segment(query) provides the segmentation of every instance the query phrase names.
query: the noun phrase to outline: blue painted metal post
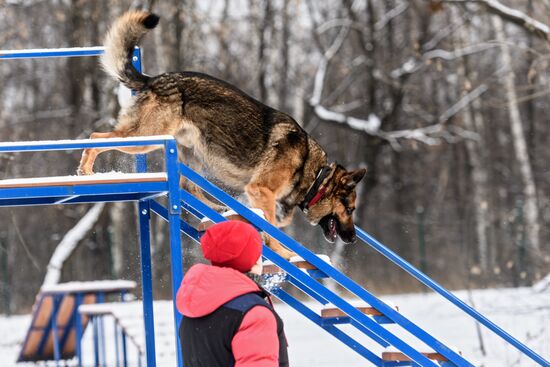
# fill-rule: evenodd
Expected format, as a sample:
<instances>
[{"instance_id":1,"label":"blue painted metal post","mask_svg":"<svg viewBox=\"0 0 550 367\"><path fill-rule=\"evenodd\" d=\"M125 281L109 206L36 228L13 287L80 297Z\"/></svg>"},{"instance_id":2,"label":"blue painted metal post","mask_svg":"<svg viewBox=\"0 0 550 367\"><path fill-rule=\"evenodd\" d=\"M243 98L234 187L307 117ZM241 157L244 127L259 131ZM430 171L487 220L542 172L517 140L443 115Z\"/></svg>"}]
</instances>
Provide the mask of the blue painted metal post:
<instances>
[{"instance_id":1,"label":"blue painted metal post","mask_svg":"<svg viewBox=\"0 0 550 367\"><path fill-rule=\"evenodd\" d=\"M105 333L104 320L104 316L100 316L97 318L98 326L99 343L101 354L101 359L102 363L106 364L106 343L105 339L106 337ZM97 302L100 303L105 303L105 295L103 292L99 292L97 296Z\"/></svg>"},{"instance_id":2,"label":"blue painted metal post","mask_svg":"<svg viewBox=\"0 0 550 367\"><path fill-rule=\"evenodd\" d=\"M169 190L168 200L169 210L170 253L171 257L172 283L173 307L175 326L175 335L178 366L183 367L183 362L178 330L182 317L176 307L176 294L183 278L183 262L181 250L181 244L180 221L181 210L179 190L179 182L180 178L178 168L178 153L175 139L167 142L165 147L166 161L166 169L168 178Z\"/></svg>"},{"instance_id":3,"label":"blue painted metal post","mask_svg":"<svg viewBox=\"0 0 550 367\"><path fill-rule=\"evenodd\" d=\"M123 367L128 367L127 352L126 333L121 328L122 344L123 362Z\"/></svg>"},{"instance_id":4,"label":"blue painted metal post","mask_svg":"<svg viewBox=\"0 0 550 367\"><path fill-rule=\"evenodd\" d=\"M116 319L113 318L114 339L115 355L115 359L116 367L120 367L120 360L119 355L120 357L119 344L119 337L118 339L119 334L118 325Z\"/></svg>"},{"instance_id":5,"label":"blue painted metal post","mask_svg":"<svg viewBox=\"0 0 550 367\"><path fill-rule=\"evenodd\" d=\"M153 301L151 253L150 248L150 207L148 199L145 201L140 201L138 207L139 214L140 236L141 261L142 281L143 309L144 324L145 330L146 353L147 367L156 367L155 345L154 324Z\"/></svg>"},{"instance_id":6,"label":"blue painted metal post","mask_svg":"<svg viewBox=\"0 0 550 367\"><path fill-rule=\"evenodd\" d=\"M138 47L136 47L133 52L132 60L132 64L138 72L142 72L142 62L141 49ZM147 172L147 155L143 154L139 154L135 156L136 162L136 172ZM132 95L134 95L136 91L132 91Z\"/></svg>"},{"instance_id":7,"label":"blue painted metal post","mask_svg":"<svg viewBox=\"0 0 550 367\"><path fill-rule=\"evenodd\" d=\"M82 304L82 293L77 293L75 297L75 302L76 314L74 319L75 327L75 338L76 352L78 363L78 367L82 367L82 349L81 345L82 333L82 320L79 312L78 311L79 306Z\"/></svg>"},{"instance_id":8,"label":"blue painted metal post","mask_svg":"<svg viewBox=\"0 0 550 367\"><path fill-rule=\"evenodd\" d=\"M100 365L99 345L98 326L98 318L92 315L90 320L91 320L93 327L93 334L94 354L94 360L95 364L94 365L95 367L99 367Z\"/></svg>"},{"instance_id":9,"label":"blue painted metal post","mask_svg":"<svg viewBox=\"0 0 550 367\"><path fill-rule=\"evenodd\" d=\"M138 206L140 227L140 232L142 279L143 309L146 345L146 353L147 367L152 367L156 366L155 338L154 331L154 319L153 300L151 259L150 240L150 206L149 199L145 201L140 201ZM146 155L141 154L136 156L136 171L140 173L147 171L147 162ZM141 50L137 47L133 51L132 63L136 70L142 72L141 54Z\"/></svg>"},{"instance_id":10,"label":"blue painted metal post","mask_svg":"<svg viewBox=\"0 0 550 367\"><path fill-rule=\"evenodd\" d=\"M550 361L546 360L498 326L467 304L416 268L359 227L355 226L358 237L370 246L425 285L442 296L483 325L503 339L511 345L540 365L546 367L550 367Z\"/></svg>"},{"instance_id":11,"label":"blue painted metal post","mask_svg":"<svg viewBox=\"0 0 550 367\"><path fill-rule=\"evenodd\" d=\"M52 315L51 320L52 338L54 353L54 358L56 362L56 366L59 366L59 362L61 358L59 342L59 335L58 330L57 319L61 297L59 296L55 296L54 299Z\"/></svg>"}]
</instances>

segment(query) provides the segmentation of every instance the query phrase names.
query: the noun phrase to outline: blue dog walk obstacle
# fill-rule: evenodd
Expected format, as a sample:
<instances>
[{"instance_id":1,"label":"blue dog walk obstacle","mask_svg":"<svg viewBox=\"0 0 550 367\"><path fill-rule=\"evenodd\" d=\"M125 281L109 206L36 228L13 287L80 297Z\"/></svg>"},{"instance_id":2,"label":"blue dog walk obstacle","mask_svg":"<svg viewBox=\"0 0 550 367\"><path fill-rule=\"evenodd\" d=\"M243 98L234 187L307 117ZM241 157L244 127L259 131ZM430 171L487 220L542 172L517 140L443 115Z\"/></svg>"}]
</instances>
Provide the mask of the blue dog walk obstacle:
<instances>
[{"instance_id":1,"label":"blue dog walk obstacle","mask_svg":"<svg viewBox=\"0 0 550 367\"><path fill-rule=\"evenodd\" d=\"M173 299L183 276L182 261L181 234L196 242L200 235L199 231L181 218L182 210L201 220L206 217L214 223L226 220L222 215L214 211L188 192L179 187L180 176L184 177L294 252L304 260L296 265L284 259L264 245L263 255L274 264L270 271L282 272L285 281L322 305L330 305L323 314L318 313L280 287L270 289L273 295L290 306L363 357L373 366L474 366L463 355L446 345L402 315L395 307L387 304L287 235L273 226L200 175L178 161L176 142L170 135L124 139L110 139L34 142L0 143L0 154L37 151L76 150L93 147L104 147L161 145L164 149L164 173L147 173L146 156L138 156L135 174L120 174L116 177L100 174L85 178L70 176L64 178L22 179L0 181L0 206L44 205L126 201L138 202L140 240L143 308L146 360L148 367L156 366L149 220L153 212L169 222L172 286ZM358 238L453 304L541 366L550 367L550 363L414 267L361 229L356 227ZM100 47L89 48L17 51L0 51L0 59L48 57L96 56L103 52ZM331 279L346 289L365 305L358 308L319 282L317 278ZM381 353L372 350L340 328L340 324L349 324L380 346ZM403 340L387 328L387 323L396 326L410 333L420 342L432 350L422 351ZM183 366L177 330L181 317L173 304L174 328L178 366ZM140 51L136 49L133 60L136 67L141 68ZM52 337L60 337L55 327L51 331ZM307 267L305 272L297 266Z\"/></svg>"}]
</instances>

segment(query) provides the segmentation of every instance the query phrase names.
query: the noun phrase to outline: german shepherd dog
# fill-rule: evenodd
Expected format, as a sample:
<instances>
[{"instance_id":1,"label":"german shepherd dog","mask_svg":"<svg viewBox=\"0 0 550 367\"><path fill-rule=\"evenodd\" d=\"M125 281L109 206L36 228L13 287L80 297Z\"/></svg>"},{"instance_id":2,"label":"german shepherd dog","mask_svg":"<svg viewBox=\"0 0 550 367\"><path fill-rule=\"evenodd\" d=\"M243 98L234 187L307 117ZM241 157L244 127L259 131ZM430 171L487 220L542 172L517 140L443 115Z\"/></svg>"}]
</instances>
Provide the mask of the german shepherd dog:
<instances>
[{"instance_id":1,"label":"german shepherd dog","mask_svg":"<svg viewBox=\"0 0 550 367\"><path fill-rule=\"evenodd\" d=\"M114 131L106 133L92 132L91 138L116 138L172 134L182 146L192 149L209 173L234 192L245 193L251 206L263 210L268 221L279 227L289 224L296 208L301 208L310 223L321 227L327 240L334 243L338 235L345 243L355 243L356 237L352 216L356 199L355 187L365 174L365 169L348 171L336 163L328 164L326 153L290 116L267 106L249 96L232 85L208 75L196 72L171 72L152 77L138 72L133 66L131 60L133 50L147 32L158 24L159 16L141 11L130 11L115 21L105 40L105 52L100 60L106 72L137 93L133 98L133 106L121 111ZM84 150L78 170L78 174L91 175L97 155L109 149L115 149L132 154L146 153L158 147L121 147L117 148L93 148ZM268 246L287 259L295 254L271 239Z\"/></svg>"}]
</instances>

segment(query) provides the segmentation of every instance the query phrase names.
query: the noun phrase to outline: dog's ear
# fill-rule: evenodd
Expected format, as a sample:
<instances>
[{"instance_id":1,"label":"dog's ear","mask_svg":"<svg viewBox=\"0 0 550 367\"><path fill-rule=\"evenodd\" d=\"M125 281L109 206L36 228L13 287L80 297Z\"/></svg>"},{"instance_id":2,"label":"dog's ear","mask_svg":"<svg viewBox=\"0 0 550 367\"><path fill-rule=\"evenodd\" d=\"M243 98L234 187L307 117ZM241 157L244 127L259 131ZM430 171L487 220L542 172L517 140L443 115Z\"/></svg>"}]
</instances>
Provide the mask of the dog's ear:
<instances>
[{"instance_id":1,"label":"dog's ear","mask_svg":"<svg viewBox=\"0 0 550 367\"><path fill-rule=\"evenodd\" d=\"M349 172L341 178L341 182L343 186L350 190L354 189L357 184L362 180L366 173L366 168L362 168L357 170Z\"/></svg>"}]
</instances>

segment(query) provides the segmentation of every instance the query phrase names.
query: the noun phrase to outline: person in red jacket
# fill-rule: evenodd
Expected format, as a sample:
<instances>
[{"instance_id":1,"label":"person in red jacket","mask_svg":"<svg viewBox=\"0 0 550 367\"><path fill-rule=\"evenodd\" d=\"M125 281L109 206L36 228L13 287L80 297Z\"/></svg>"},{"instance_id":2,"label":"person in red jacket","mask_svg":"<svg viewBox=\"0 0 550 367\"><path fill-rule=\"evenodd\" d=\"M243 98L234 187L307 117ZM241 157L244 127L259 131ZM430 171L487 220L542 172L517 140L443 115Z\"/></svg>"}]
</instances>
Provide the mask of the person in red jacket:
<instances>
[{"instance_id":1,"label":"person in red jacket","mask_svg":"<svg viewBox=\"0 0 550 367\"><path fill-rule=\"evenodd\" d=\"M176 307L183 316L179 331L184 367L271 367L288 366L287 346L282 321L273 308L268 295L253 279L254 275L260 275L262 271L261 262L262 241L259 234L252 225L238 221L227 221L210 226L201 238L201 246L204 256L213 265L197 264L191 267L185 275L177 294Z\"/></svg>"}]
</instances>

